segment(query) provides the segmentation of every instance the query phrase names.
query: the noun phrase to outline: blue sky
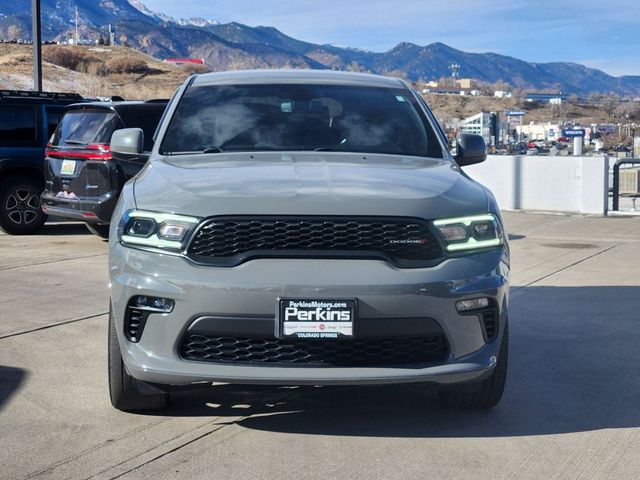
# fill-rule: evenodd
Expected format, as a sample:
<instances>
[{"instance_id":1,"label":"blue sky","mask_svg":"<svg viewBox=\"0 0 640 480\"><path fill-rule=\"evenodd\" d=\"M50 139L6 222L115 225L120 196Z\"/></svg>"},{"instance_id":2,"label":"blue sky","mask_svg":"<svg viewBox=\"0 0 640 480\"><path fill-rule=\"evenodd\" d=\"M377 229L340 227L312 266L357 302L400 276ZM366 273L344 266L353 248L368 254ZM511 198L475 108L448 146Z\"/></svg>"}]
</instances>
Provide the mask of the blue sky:
<instances>
[{"instance_id":1,"label":"blue sky","mask_svg":"<svg viewBox=\"0 0 640 480\"><path fill-rule=\"evenodd\" d=\"M438 41L468 52L495 52L533 62L570 61L601 69L613 75L640 74L640 0L572 0L539 0L535 2L512 0L459 0L453 1L407 0L220 0L203 2L199 0L144 0L150 9L178 18L202 17L223 22L235 21L253 26L262 25L274 26L292 37L316 43L329 43L384 52L403 40L423 45Z\"/></svg>"}]
</instances>

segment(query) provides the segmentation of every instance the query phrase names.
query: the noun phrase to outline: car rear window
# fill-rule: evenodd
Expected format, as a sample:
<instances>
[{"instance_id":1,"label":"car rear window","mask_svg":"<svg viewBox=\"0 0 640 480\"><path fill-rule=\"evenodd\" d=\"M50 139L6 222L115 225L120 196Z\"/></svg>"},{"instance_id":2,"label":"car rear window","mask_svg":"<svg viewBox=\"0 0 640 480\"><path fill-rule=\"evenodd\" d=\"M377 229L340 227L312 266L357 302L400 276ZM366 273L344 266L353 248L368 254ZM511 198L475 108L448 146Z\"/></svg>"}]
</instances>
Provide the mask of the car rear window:
<instances>
[{"instance_id":1,"label":"car rear window","mask_svg":"<svg viewBox=\"0 0 640 480\"><path fill-rule=\"evenodd\" d=\"M406 89L332 85L270 85L203 86L190 88L180 100L163 141L161 152L165 154L177 154L210 151L243 151L298 150L336 151L442 157L443 153L434 131L414 96Z\"/></svg>"},{"instance_id":2,"label":"car rear window","mask_svg":"<svg viewBox=\"0 0 640 480\"><path fill-rule=\"evenodd\" d=\"M109 143L113 131L122 127L122 122L116 113L108 110L90 110L83 109L79 110L71 110L66 113L57 128L52 138L52 146L77 145L84 145L98 143Z\"/></svg>"}]
</instances>

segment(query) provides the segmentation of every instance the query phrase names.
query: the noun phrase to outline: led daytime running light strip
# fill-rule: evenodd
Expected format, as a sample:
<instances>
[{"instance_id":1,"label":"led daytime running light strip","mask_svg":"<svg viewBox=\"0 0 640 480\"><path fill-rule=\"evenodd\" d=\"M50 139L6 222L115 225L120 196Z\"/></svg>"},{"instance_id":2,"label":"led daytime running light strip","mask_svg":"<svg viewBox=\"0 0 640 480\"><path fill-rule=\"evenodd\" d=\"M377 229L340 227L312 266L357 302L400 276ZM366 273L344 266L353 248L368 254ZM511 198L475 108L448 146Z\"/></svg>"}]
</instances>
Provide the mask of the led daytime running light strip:
<instances>
[{"instance_id":1,"label":"led daytime running light strip","mask_svg":"<svg viewBox=\"0 0 640 480\"><path fill-rule=\"evenodd\" d=\"M470 216L464 217L460 217L448 219L437 220L433 222L435 226L443 226L455 224L462 224L468 227L474 222L489 221L495 222L496 218L491 214L484 214L486 215Z\"/></svg>"},{"instance_id":2,"label":"led daytime running light strip","mask_svg":"<svg viewBox=\"0 0 640 480\"><path fill-rule=\"evenodd\" d=\"M146 246L158 248L166 248L178 250L182 247L182 241L174 241L159 239L156 234L155 234L147 238L140 237L128 235L123 235L121 239L124 243L129 243L127 244Z\"/></svg>"},{"instance_id":3,"label":"led daytime running light strip","mask_svg":"<svg viewBox=\"0 0 640 480\"><path fill-rule=\"evenodd\" d=\"M502 244L502 240L499 238L488 240L478 241L472 238L470 238L466 243L451 244L446 247L448 251L457 251L474 249L479 248L485 248L494 246L498 246Z\"/></svg>"},{"instance_id":4,"label":"led daytime running light strip","mask_svg":"<svg viewBox=\"0 0 640 480\"><path fill-rule=\"evenodd\" d=\"M157 224L161 224L167 221L173 221L185 223L198 223L199 218L194 217L171 214L160 213L156 212L149 212L137 210L128 212L128 218L149 218L154 220Z\"/></svg>"}]
</instances>

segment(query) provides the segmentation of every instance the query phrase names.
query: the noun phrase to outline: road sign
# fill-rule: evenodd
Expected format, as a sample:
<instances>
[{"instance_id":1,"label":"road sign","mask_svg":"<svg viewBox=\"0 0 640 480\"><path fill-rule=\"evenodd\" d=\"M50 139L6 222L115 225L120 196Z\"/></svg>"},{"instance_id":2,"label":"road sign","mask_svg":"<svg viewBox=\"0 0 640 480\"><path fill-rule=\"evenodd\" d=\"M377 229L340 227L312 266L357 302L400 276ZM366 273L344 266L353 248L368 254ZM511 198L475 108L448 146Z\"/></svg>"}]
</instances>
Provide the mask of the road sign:
<instances>
[{"instance_id":1,"label":"road sign","mask_svg":"<svg viewBox=\"0 0 640 480\"><path fill-rule=\"evenodd\" d=\"M506 116L513 117L520 116L524 116L526 112L522 111L505 111L504 114Z\"/></svg>"}]
</instances>

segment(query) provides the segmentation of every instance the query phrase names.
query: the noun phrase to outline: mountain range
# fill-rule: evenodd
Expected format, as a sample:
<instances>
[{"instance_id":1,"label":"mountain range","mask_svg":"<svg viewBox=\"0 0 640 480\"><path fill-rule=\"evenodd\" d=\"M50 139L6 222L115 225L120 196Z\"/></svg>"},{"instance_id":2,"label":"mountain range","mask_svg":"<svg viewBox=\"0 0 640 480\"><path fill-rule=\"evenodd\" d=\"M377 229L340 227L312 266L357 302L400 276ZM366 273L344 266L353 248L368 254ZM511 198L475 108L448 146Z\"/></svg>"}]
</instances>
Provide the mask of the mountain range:
<instances>
[{"instance_id":1,"label":"mountain range","mask_svg":"<svg viewBox=\"0 0 640 480\"><path fill-rule=\"evenodd\" d=\"M248 68L280 68L351 69L383 74L397 72L412 80L430 80L448 76L451 63L459 64L459 76L491 83L503 81L515 87L526 89L552 89L571 94L612 93L627 97L640 96L640 76L615 77L596 69L570 62L533 63L494 53L467 53L437 42L423 47L405 41L386 52L374 52L325 44L320 45L295 39L272 27L259 26L253 27L234 22L225 24L201 18L175 19L148 9L141 0L42 0L43 36L44 40L66 40L75 30L75 17L77 4L80 37L97 39L101 33L105 38L108 24L114 25L117 40L158 58L177 57L203 58L213 70ZM0 39L30 39L31 21L30 0L14 0L0 4Z\"/></svg>"}]
</instances>

